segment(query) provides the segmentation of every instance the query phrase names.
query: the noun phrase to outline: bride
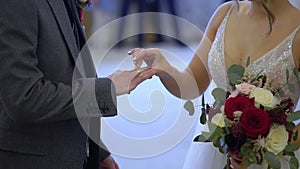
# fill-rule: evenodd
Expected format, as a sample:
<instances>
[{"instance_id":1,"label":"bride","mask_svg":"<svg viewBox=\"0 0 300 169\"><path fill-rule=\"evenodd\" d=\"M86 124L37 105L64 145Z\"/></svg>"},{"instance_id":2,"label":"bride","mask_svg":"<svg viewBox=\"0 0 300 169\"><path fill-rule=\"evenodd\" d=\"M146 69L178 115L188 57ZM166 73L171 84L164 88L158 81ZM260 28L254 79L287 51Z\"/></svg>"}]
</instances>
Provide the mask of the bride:
<instances>
[{"instance_id":1,"label":"bride","mask_svg":"<svg viewBox=\"0 0 300 169\"><path fill-rule=\"evenodd\" d=\"M285 71L287 69L293 70L296 66L300 71L300 11L290 4L289 0L256 0L240 1L235 1L222 4L215 12L209 23L196 53L186 69L181 72L168 63L159 49L143 49L137 48L130 51L129 54L133 55L138 70L141 66L143 61L152 69L142 72L146 74L154 71L166 88L175 96L185 99L192 99L197 97L204 93L212 79L217 86L227 90L231 90L228 80L227 71L231 65L236 64L244 65L249 55L251 59L251 64L249 65L252 75L262 70L269 77L276 79L278 84L283 84L286 76ZM193 143L195 149L191 149L185 165L185 169L220 169L224 167L225 163L225 157L218 152L213 146L207 143ZM299 83L293 75L289 75L296 87L295 93L287 93L297 102L300 94ZM247 168L235 159L231 159L233 167L239 169ZM258 168L251 165L250 168Z\"/></svg>"}]
</instances>

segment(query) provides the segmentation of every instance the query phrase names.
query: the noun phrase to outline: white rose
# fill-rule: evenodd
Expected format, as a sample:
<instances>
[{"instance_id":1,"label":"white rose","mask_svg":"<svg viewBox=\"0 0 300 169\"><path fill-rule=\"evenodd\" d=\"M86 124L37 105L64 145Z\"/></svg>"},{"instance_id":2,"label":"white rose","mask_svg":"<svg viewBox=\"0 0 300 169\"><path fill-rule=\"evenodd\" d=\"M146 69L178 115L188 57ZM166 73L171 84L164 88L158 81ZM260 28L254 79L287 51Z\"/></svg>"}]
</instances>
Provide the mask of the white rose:
<instances>
[{"instance_id":1,"label":"white rose","mask_svg":"<svg viewBox=\"0 0 300 169\"><path fill-rule=\"evenodd\" d=\"M278 99L275 97L274 96L271 92L271 91L261 88L254 88L254 89L250 94L250 98L253 98L254 96L255 102L255 103L260 104L266 107L272 108L273 107L277 104L278 104Z\"/></svg>"},{"instance_id":2,"label":"white rose","mask_svg":"<svg viewBox=\"0 0 300 169\"><path fill-rule=\"evenodd\" d=\"M215 124L220 127L225 127L225 115L222 113L218 113L216 114L212 117L211 122Z\"/></svg>"},{"instance_id":3,"label":"white rose","mask_svg":"<svg viewBox=\"0 0 300 169\"><path fill-rule=\"evenodd\" d=\"M271 152L272 152L277 155L279 153L283 151L287 145L288 144L289 134L286 130L285 126L283 125L279 125L275 124L275 125L271 127L270 131L267 137L267 150Z\"/></svg>"},{"instance_id":4,"label":"white rose","mask_svg":"<svg viewBox=\"0 0 300 169\"><path fill-rule=\"evenodd\" d=\"M78 0L82 3L85 3L89 0Z\"/></svg>"}]
</instances>

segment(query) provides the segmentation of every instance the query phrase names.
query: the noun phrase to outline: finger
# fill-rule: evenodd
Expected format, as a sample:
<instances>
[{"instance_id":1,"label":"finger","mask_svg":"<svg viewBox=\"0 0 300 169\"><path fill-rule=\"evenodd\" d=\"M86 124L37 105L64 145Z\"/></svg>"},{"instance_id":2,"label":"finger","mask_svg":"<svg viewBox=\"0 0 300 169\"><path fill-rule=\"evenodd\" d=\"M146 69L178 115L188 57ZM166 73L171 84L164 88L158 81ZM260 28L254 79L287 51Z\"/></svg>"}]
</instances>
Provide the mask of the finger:
<instances>
[{"instance_id":1,"label":"finger","mask_svg":"<svg viewBox=\"0 0 300 169\"><path fill-rule=\"evenodd\" d=\"M133 61L135 66L135 70L136 69L140 68L143 62L143 58L142 57L143 53L142 53L144 49L140 48L136 48L134 49L129 51L128 54L132 55L133 57Z\"/></svg>"},{"instance_id":2,"label":"finger","mask_svg":"<svg viewBox=\"0 0 300 169\"><path fill-rule=\"evenodd\" d=\"M140 48L135 48L131 49L129 52L128 50L128 55L132 55L138 50L140 50Z\"/></svg>"},{"instance_id":3,"label":"finger","mask_svg":"<svg viewBox=\"0 0 300 169\"><path fill-rule=\"evenodd\" d=\"M151 77L155 75L156 75L157 71L155 69L149 68L150 69L146 69L138 76L142 76L142 78L147 79L153 78Z\"/></svg>"},{"instance_id":4,"label":"finger","mask_svg":"<svg viewBox=\"0 0 300 169\"><path fill-rule=\"evenodd\" d=\"M137 56L136 55L133 59L134 65L135 65L135 69L137 69L141 68L143 61L143 59L141 57Z\"/></svg>"},{"instance_id":5,"label":"finger","mask_svg":"<svg viewBox=\"0 0 300 169\"><path fill-rule=\"evenodd\" d=\"M148 79L152 78L153 74L154 76L154 71L150 70L146 70L148 71L145 71L141 74L136 74L132 79L128 87L128 91L127 94L131 94L129 93L134 90L139 84Z\"/></svg>"},{"instance_id":6,"label":"finger","mask_svg":"<svg viewBox=\"0 0 300 169\"><path fill-rule=\"evenodd\" d=\"M139 74L139 75L134 77L131 82L131 85L133 89L142 82L145 81L145 80L151 78L154 74L156 72L151 69L144 69L146 70L142 72L144 73Z\"/></svg>"},{"instance_id":7,"label":"finger","mask_svg":"<svg viewBox=\"0 0 300 169\"><path fill-rule=\"evenodd\" d=\"M135 70L136 74L134 75L139 75L139 76L145 72L146 71L151 69L147 67L142 67L144 68L140 68Z\"/></svg>"}]
</instances>

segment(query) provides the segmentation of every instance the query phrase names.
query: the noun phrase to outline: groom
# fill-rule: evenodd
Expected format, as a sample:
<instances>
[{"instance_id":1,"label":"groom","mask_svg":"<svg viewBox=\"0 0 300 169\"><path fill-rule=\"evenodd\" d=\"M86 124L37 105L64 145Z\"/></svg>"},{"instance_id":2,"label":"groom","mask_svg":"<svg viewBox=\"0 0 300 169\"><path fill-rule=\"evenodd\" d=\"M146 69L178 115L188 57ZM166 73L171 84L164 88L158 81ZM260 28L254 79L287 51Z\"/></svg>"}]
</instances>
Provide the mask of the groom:
<instances>
[{"instance_id":1,"label":"groom","mask_svg":"<svg viewBox=\"0 0 300 169\"><path fill-rule=\"evenodd\" d=\"M77 0L0 0L0 63L1 67L0 76L0 169L82 169L86 166L91 169L101 168L106 169L114 169L118 167L108 151L104 150L104 147L99 149L99 141L93 142L87 135L100 138L99 116L116 116L116 95L128 93L132 90L141 82L150 77L139 76L133 71L116 72L109 78L96 78L96 73L93 66L92 60L89 55L84 55L77 64L78 55L86 40L79 20ZM89 122L87 130L83 129L79 122L78 118L82 118ZM78 114L77 110L83 111Z\"/></svg>"}]
</instances>

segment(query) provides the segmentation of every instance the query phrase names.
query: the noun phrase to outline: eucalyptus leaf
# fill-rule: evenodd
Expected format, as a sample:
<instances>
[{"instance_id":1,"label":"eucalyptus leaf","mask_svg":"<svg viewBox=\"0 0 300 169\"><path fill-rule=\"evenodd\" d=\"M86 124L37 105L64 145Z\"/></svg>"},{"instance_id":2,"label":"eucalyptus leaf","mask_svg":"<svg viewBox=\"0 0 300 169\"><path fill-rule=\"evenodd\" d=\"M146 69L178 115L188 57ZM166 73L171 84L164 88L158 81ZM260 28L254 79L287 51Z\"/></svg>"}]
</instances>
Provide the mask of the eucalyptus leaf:
<instances>
[{"instance_id":1,"label":"eucalyptus leaf","mask_svg":"<svg viewBox=\"0 0 300 169\"><path fill-rule=\"evenodd\" d=\"M290 81L289 80L289 71L290 70L286 69L286 82Z\"/></svg>"},{"instance_id":2,"label":"eucalyptus leaf","mask_svg":"<svg viewBox=\"0 0 300 169\"><path fill-rule=\"evenodd\" d=\"M223 129L220 127L209 121L208 120L208 124L209 130L211 132L202 132L202 134L208 141L213 142L214 139L218 138L224 134Z\"/></svg>"},{"instance_id":3,"label":"eucalyptus leaf","mask_svg":"<svg viewBox=\"0 0 300 169\"><path fill-rule=\"evenodd\" d=\"M299 146L294 144L289 144L285 147L285 151L288 152L293 152L299 149Z\"/></svg>"},{"instance_id":4,"label":"eucalyptus leaf","mask_svg":"<svg viewBox=\"0 0 300 169\"><path fill-rule=\"evenodd\" d=\"M295 76L296 76L299 81L299 72L297 67L295 67L293 71Z\"/></svg>"},{"instance_id":5,"label":"eucalyptus leaf","mask_svg":"<svg viewBox=\"0 0 300 169\"><path fill-rule=\"evenodd\" d=\"M231 85L235 85L240 83L238 82L240 81L242 77L239 75L235 73L228 73L229 80Z\"/></svg>"},{"instance_id":6,"label":"eucalyptus leaf","mask_svg":"<svg viewBox=\"0 0 300 169\"><path fill-rule=\"evenodd\" d=\"M224 89L220 88L216 88L212 90L212 93L211 93L215 100L215 101L221 103L219 104L224 104L226 99L226 91Z\"/></svg>"},{"instance_id":7,"label":"eucalyptus leaf","mask_svg":"<svg viewBox=\"0 0 300 169\"><path fill-rule=\"evenodd\" d=\"M200 123L204 125L205 124L207 123L206 112L205 108L202 108L202 112L200 118Z\"/></svg>"},{"instance_id":8,"label":"eucalyptus leaf","mask_svg":"<svg viewBox=\"0 0 300 169\"><path fill-rule=\"evenodd\" d=\"M220 153L225 154L225 151L223 147L219 147L219 151Z\"/></svg>"},{"instance_id":9,"label":"eucalyptus leaf","mask_svg":"<svg viewBox=\"0 0 300 169\"><path fill-rule=\"evenodd\" d=\"M192 101L189 100L185 102L184 107L189 113L189 115L193 116L195 112L195 110L194 105Z\"/></svg>"},{"instance_id":10,"label":"eucalyptus leaf","mask_svg":"<svg viewBox=\"0 0 300 169\"><path fill-rule=\"evenodd\" d=\"M250 56L248 56L246 64L246 66L247 68L250 64Z\"/></svg>"},{"instance_id":11,"label":"eucalyptus leaf","mask_svg":"<svg viewBox=\"0 0 300 169\"><path fill-rule=\"evenodd\" d=\"M196 142L208 142L208 141L203 135L199 135L195 137L193 141Z\"/></svg>"},{"instance_id":12,"label":"eucalyptus leaf","mask_svg":"<svg viewBox=\"0 0 300 169\"><path fill-rule=\"evenodd\" d=\"M214 137L212 141L214 146L220 148L221 146L220 140L221 136L222 135Z\"/></svg>"},{"instance_id":13,"label":"eucalyptus leaf","mask_svg":"<svg viewBox=\"0 0 300 169\"><path fill-rule=\"evenodd\" d=\"M298 169L299 167L299 163L296 157L291 157L290 162L289 160L290 165L290 169Z\"/></svg>"},{"instance_id":14,"label":"eucalyptus leaf","mask_svg":"<svg viewBox=\"0 0 300 169\"><path fill-rule=\"evenodd\" d=\"M298 136L298 129L297 131L293 133L293 138L292 138L295 142L297 140Z\"/></svg>"},{"instance_id":15,"label":"eucalyptus leaf","mask_svg":"<svg viewBox=\"0 0 300 169\"><path fill-rule=\"evenodd\" d=\"M292 130L297 126L292 122L287 122L286 127L288 130Z\"/></svg>"},{"instance_id":16,"label":"eucalyptus leaf","mask_svg":"<svg viewBox=\"0 0 300 169\"><path fill-rule=\"evenodd\" d=\"M272 169L281 169L281 164L279 159L274 153L270 152L266 152L265 157L266 160L269 165Z\"/></svg>"},{"instance_id":17,"label":"eucalyptus leaf","mask_svg":"<svg viewBox=\"0 0 300 169\"><path fill-rule=\"evenodd\" d=\"M290 114L287 118L287 120L288 122L292 122L297 120L300 119L300 110L295 112L294 112Z\"/></svg>"},{"instance_id":18,"label":"eucalyptus leaf","mask_svg":"<svg viewBox=\"0 0 300 169\"><path fill-rule=\"evenodd\" d=\"M278 93L280 97L284 97L285 95L284 91L280 88L278 89Z\"/></svg>"},{"instance_id":19,"label":"eucalyptus leaf","mask_svg":"<svg viewBox=\"0 0 300 169\"><path fill-rule=\"evenodd\" d=\"M288 88L290 92L295 93L296 90L294 84L290 83L288 83Z\"/></svg>"},{"instance_id":20,"label":"eucalyptus leaf","mask_svg":"<svg viewBox=\"0 0 300 169\"><path fill-rule=\"evenodd\" d=\"M243 66L234 64L234 65L231 66L228 70L228 74L229 80L231 85L235 85L238 84L239 80L241 80L244 74L245 70L245 68Z\"/></svg>"},{"instance_id":21,"label":"eucalyptus leaf","mask_svg":"<svg viewBox=\"0 0 300 169\"><path fill-rule=\"evenodd\" d=\"M202 107L205 107L205 97L203 93L202 98Z\"/></svg>"},{"instance_id":22,"label":"eucalyptus leaf","mask_svg":"<svg viewBox=\"0 0 300 169\"><path fill-rule=\"evenodd\" d=\"M291 157L295 156L295 153L293 152L289 152L285 151L284 153L286 156L290 156Z\"/></svg>"}]
</instances>

